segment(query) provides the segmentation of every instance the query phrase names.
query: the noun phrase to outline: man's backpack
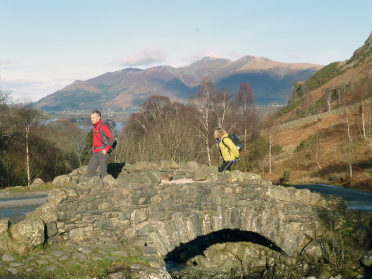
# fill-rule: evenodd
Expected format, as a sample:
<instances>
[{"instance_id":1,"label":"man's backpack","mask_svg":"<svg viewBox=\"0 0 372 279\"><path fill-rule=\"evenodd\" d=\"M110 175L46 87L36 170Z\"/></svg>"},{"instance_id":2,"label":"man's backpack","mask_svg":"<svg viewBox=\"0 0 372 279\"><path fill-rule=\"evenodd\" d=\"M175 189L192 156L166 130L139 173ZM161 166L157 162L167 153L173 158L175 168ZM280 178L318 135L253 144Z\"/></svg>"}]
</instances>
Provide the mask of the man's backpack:
<instances>
[{"instance_id":1,"label":"man's backpack","mask_svg":"<svg viewBox=\"0 0 372 279\"><path fill-rule=\"evenodd\" d=\"M109 119L106 120L100 124L99 129L102 141L103 148L107 145L108 137L102 130L101 127L102 124L106 124L109 129L113 139L113 144L111 147L112 150L116 148L117 146L118 140L118 136L116 128L116 123L113 121Z\"/></svg>"},{"instance_id":2,"label":"man's backpack","mask_svg":"<svg viewBox=\"0 0 372 279\"><path fill-rule=\"evenodd\" d=\"M238 135L236 134L229 134L228 137L231 141L235 144L239 151L239 154L243 149L243 147L241 143ZM230 149L223 141L222 139L223 144L229 149Z\"/></svg>"}]
</instances>

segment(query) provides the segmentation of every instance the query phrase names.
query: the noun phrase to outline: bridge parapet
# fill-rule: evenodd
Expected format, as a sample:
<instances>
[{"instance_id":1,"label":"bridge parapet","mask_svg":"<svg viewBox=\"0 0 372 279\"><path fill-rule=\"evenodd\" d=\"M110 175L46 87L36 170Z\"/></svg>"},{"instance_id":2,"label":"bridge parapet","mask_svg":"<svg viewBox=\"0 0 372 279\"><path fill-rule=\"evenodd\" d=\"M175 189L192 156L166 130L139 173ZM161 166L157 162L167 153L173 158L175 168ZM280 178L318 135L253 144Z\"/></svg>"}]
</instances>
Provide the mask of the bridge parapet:
<instances>
[{"instance_id":1,"label":"bridge parapet","mask_svg":"<svg viewBox=\"0 0 372 279\"><path fill-rule=\"evenodd\" d=\"M186 174L191 170L164 171L144 169L122 173L115 179L110 175L101 180L97 178L88 179L84 173L72 175L70 180L74 187L67 187L53 190L48 199L50 210L56 212L57 218L48 219L49 223L55 223L59 234L66 238L80 240L87 238L106 238L115 240L136 242L155 247L161 255L165 255L183 243L188 243L199 236L226 229L233 229L258 233L282 249L286 254L291 256L300 252L309 241L309 237L319 236L328 230L330 222L333 230L357 225L351 222L352 212L343 210L348 206L342 198L331 196L324 196L306 189L298 190L292 187L275 186L269 181L262 180L253 174L235 173L234 179L232 174L212 174L216 181L207 181L179 184L175 183L159 184L162 175L168 177L170 172L177 175L181 173ZM358 212L359 225L363 224L363 212ZM40 214L37 215L42 219L47 219ZM194 171L188 176L196 176Z\"/></svg>"}]
</instances>

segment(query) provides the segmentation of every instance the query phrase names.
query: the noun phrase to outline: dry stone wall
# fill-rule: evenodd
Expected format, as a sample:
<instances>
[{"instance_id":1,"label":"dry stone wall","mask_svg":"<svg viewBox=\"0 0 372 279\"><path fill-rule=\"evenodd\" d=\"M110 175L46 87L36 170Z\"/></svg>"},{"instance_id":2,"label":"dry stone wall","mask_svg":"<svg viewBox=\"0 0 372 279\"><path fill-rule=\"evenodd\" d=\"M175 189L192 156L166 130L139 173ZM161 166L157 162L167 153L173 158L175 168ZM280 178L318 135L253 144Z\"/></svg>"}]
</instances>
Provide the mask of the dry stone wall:
<instances>
[{"instance_id":1,"label":"dry stone wall","mask_svg":"<svg viewBox=\"0 0 372 279\"><path fill-rule=\"evenodd\" d=\"M342 198L332 196L326 197L305 189L301 190L273 185L268 181L262 180L256 175L234 171L230 173L218 174L215 169L205 169L194 162L189 162L185 169L153 170L154 166L140 163L135 166L130 166L115 179L110 175L101 180L97 178L87 178L83 170L78 170L68 177L59 178L65 181L70 181L75 187L64 187L54 191L49 195L48 200L58 216L57 220L40 216L47 223L55 223L59 234L68 239L82 240L80 239L105 237L113 239L133 241L155 247L161 255L166 255L182 243L187 243L199 236L226 229L235 229L259 233L277 245L288 255L292 256L299 253L308 242L307 236L321 235L328 230L330 222L334 230L350 226L367 224L372 216L359 212L344 211L347 205ZM208 177L208 181L180 184L159 184L162 175L168 178L194 178L199 172L204 172L204 177ZM359 220L356 224L349 220ZM336 211L338 215L334 217Z\"/></svg>"},{"instance_id":2,"label":"dry stone wall","mask_svg":"<svg viewBox=\"0 0 372 279\"><path fill-rule=\"evenodd\" d=\"M169 253L176 251L182 244L189 243L201 236L207 236L229 230L254 233L264 238L268 245L264 248L245 242L212 247L201 256L191 260L199 265L192 270L197 275L187 278L196 278L207 269L211 272L229 273L234 266L239 265L244 275L252 271L265 269L276 278L281 274L294 272L292 267L276 270L276 266L289 266L300 261L305 261L309 268L296 273L301 274L308 270L320 247L316 240L336 232L347 236L347 245L356 242L365 256L372 238L371 222L372 216L369 212L346 210L347 204L342 198L335 196L325 196L305 189L299 190L292 187L275 186L269 181L262 180L259 175L237 171L218 173L217 168L190 162L178 164L170 161L163 161L159 163L138 162L134 165L114 164L109 165L109 174L103 180L97 177L89 178L85 167L80 168L67 175L56 177L53 183L62 186L49 192L47 203L28 214L28 219L12 227L12 234L15 239L18 235L39 244L44 233L35 223L45 224L46 236L52 244L58 242L75 243L106 244L136 247L141 255L146 257L145 249L151 249L151 255L165 256ZM152 263L154 268L161 268L161 262ZM7 230L1 222L0 227L2 231ZM134 250L120 252L126 255ZM363 259L363 264L369 264L368 260ZM222 269L217 268L220 264Z\"/></svg>"}]
</instances>

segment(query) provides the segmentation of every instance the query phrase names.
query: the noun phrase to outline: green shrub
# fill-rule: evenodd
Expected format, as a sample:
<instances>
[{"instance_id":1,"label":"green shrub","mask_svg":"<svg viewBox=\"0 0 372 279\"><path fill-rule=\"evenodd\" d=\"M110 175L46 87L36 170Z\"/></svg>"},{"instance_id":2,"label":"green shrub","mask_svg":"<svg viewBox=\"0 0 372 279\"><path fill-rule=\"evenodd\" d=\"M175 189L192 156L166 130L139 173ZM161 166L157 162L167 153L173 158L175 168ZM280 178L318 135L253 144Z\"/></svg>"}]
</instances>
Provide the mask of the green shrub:
<instances>
[{"instance_id":1,"label":"green shrub","mask_svg":"<svg viewBox=\"0 0 372 279\"><path fill-rule=\"evenodd\" d=\"M296 147L295 152L299 152L305 149L315 140L314 136L310 135L307 139L302 140L298 146Z\"/></svg>"},{"instance_id":2,"label":"green shrub","mask_svg":"<svg viewBox=\"0 0 372 279\"><path fill-rule=\"evenodd\" d=\"M306 80L304 84L308 86L309 90L312 91L322 86L332 79L344 73L346 71L340 71L342 70L338 67L339 63L340 62L334 62L324 67L317 72L312 75L311 77Z\"/></svg>"},{"instance_id":3,"label":"green shrub","mask_svg":"<svg viewBox=\"0 0 372 279\"><path fill-rule=\"evenodd\" d=\"M291 170L285 170L283 174L283 176L280 180L280 182L285 183L289 182L290 180L291 174Z\"/></svg>"}]
</instances>

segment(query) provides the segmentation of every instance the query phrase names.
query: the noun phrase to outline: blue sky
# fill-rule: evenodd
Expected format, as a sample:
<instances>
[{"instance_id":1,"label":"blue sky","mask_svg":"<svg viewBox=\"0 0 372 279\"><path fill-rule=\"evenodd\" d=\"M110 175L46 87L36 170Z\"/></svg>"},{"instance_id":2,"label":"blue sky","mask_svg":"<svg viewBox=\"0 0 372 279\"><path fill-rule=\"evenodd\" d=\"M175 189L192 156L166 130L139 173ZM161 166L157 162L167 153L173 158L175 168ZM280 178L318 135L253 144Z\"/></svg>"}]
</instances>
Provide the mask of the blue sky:
<instances>
[{"instance_id":1,"label":"blue sky","mask_svg":"<svg viewBox=\"0 0 372 279\"><path fill-rule=\"evenodd\" d=\"M13 90L13 98L30 98L35 101L64 87L76 80L86 80L107 72L111 72L129 67L146 68L158 65L167 65L178 67L189 64L205 56L221 57L236 60L245 55L262 56L276 61L298 63L302 62L325 65L335 61L340 61L350 58L353 52L362 45L372 31L371 17L372 1L368 0L345 1L341 0L305 1L215 1L192 0L182 1L139 0L133 1L59 0L0 0L0 88Z\"/></svg>"}]
</instances>

